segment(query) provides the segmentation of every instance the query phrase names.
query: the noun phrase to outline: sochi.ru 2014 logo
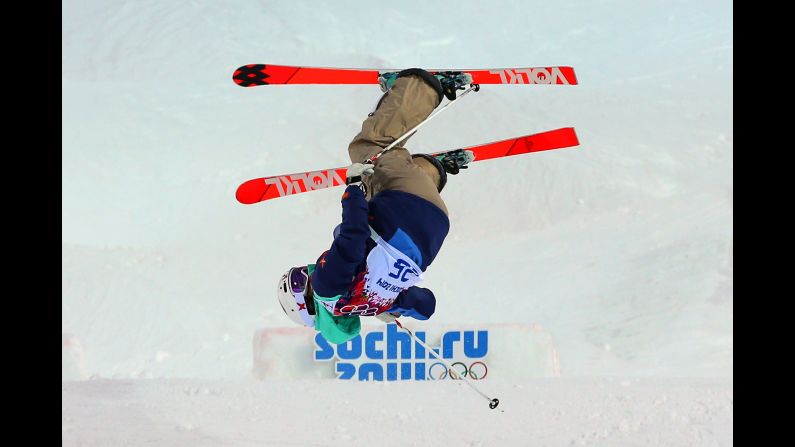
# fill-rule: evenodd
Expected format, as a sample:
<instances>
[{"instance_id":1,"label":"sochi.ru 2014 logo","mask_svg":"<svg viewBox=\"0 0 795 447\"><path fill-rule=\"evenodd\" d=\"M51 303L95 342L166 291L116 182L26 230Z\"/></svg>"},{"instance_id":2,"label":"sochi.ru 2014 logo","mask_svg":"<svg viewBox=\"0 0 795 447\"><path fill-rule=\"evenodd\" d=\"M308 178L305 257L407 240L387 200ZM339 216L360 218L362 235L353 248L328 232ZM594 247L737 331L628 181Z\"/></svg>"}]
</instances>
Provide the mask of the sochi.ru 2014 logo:
<instances>
[{"instance_id":1,"label":"sochi.ru 2014 logo","mask_svg":"<svg viewBox=\"0 0 795 447\"><path fill-rule=\"evenodd\" d=\"M442 334L440 347L433 350L443 359L453 361L451 365L457 374L451 374L445 365L437 359L418 343L414 342L407 333L399 330L395 324L388 324L385 330L373 331L360 335L345 343L337 345L328 343L319 332L315 335L314 361L326 362L336 360L335 367L339 379L390 381L401 380L435 380L465 376L478 380L485 378L489 372L484 359L488 352L488 331L482 330L449 331ZM425 343L426 333L418 330L414 335Z\"/></svg>"}]
</instances>

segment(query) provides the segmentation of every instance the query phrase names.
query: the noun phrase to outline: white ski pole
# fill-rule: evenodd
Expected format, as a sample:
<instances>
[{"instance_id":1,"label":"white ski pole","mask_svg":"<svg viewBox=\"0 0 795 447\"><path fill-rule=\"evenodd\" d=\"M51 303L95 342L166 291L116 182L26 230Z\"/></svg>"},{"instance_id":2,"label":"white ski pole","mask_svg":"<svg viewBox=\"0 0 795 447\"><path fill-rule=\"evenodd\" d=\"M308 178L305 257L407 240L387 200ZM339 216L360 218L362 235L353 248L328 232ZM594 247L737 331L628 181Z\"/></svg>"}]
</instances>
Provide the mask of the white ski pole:
<instances>
[{"instance_id":1,"label":"white ski pole","mask_svg":"<svg viewBox=\"0 0 795 447\"><path fill-rule=\"evenodd\" d=\"M463 376L459 375L455 370L453 366L439 356L435 351L414 335L412 331L406 328L396 319L394 321L397 325L399 327L407 332L415 341L421 345L430 353L445 365L451 375L455 374L457 376L464 379L467 384L480 395L489 401L489 408L494 409L499 405L499 399L490 397L477 388L471 379L465 375Z\"/></svg>"},{"instance_id":2,"label":"white ski pole","mask_svg":"<svg viewBox=\"0 0 795 447\"><path fill-rule=\"evenodd\" d=\"M399 138L382 150L368 160L367 161L373 162L377 159L384 153L392 148L400 142L404 140L429 121L441 113L445 109L456 101L450 101L434 113L405 133ZM461 98L472 91L479 91L479 84L471 84L470 87L457 96L457 100Z\"/></svg>"}]
</instances>

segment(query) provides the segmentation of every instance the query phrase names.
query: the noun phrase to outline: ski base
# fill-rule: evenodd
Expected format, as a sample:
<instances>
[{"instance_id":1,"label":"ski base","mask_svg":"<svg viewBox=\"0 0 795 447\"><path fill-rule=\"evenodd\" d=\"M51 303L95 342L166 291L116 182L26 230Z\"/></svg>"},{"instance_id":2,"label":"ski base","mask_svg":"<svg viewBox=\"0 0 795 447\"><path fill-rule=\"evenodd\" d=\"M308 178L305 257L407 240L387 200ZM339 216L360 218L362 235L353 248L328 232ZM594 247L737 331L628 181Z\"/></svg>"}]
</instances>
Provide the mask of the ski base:
<instances>
[{"instance_id":1,"label":"ski base","mask_svg":"<svg viewBox=\"0 0 795 447\"><path fill-rule=\"evenodd\" d=\"M343 167L308 172L251 179L241 184L236 190L236 199L243 204L252 204L278 198L316 190L345 185L347 169ZM458 151L471 151L474 155L473 162L528 153L578 146L579 142L573 127L567 127L531 135L523 136L480 145L432 153L434 157Z\"/></svg>"},{"instance_id":2,"label":"ski base","mask_svg":"<svg viewBox=\"0 0 795 447\"><path fill-rule=\"evenodd\" d=\"M239 67L233 74L233 81L242 87L250 87L266 85L309 84L341 85L360 84L377 84L380 73L399 71L399 69L358 69L290 66L265 64L250 64ZM577 79L573 68L566 66L554 66L551 67L503 68L481 69L428 69L431 73L447 71L464 72L471 74L474 84L539 84L562 85L577 85Z\"/></svg>"}]
</instances>

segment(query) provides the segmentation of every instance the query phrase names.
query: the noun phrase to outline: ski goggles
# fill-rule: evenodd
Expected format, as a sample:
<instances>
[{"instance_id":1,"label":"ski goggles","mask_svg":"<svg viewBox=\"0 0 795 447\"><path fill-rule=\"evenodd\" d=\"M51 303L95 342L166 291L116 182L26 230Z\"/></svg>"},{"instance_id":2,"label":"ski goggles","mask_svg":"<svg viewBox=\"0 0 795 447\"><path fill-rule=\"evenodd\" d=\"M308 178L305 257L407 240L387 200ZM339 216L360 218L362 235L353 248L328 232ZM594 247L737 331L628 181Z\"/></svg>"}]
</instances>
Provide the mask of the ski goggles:
<instances>
[{"instance_id":1,"label":"ski goggles","mask_svg":"<svg viewBox=\"0 0 795 447\"><path fill-rule=\"evenodd\" d=\"M307 266L292 267L288 274L288 280L291 293L298 307L298 312L307 327L314 327L314 318L309 313L305 295L309 279Z\"/></svg>"},{"instance_id":2,"label":"ski goggles","mask_svg":"<svg viewBox=\"0 0 795 447\"><path fill-rule=\"evenodd\" d=\"M306 265L301 267L294 267L290 269L289 276L291 291L298 301L303 302L308 280L308 274Z\"/></svg>"}]
</instances>

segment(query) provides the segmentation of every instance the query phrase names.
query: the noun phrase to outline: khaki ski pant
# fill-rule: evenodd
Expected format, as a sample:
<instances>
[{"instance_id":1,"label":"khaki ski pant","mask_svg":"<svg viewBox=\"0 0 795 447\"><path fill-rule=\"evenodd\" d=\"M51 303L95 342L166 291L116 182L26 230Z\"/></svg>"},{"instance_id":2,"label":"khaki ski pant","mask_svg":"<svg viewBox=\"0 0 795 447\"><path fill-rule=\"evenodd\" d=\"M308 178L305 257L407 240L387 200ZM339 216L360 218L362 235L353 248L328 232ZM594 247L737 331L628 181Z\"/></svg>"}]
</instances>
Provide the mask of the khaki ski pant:
<instances>
[{"instance_id":1,"label":"khaki ski pant","mask_svg":"<svg viewBox=\"0 0 795 447\"><path fill-rule=\"evenodd\" d=\"M440 103L437 91L417 75L398 78L388 92L382 98L376 110L363 122L361 131L348 146L349 154L352 162L362 162L373 156L429 116ZM414 163L408 150L401 146L406 142L405 138L400 144L381 155L375 163L374 174L364 178L363 182L366 186L368 199L384 190L396 190L413 194L429 201L448 214L447 209L438 191L435 181L418 165Z\"/></svg>"}]
</instances>

